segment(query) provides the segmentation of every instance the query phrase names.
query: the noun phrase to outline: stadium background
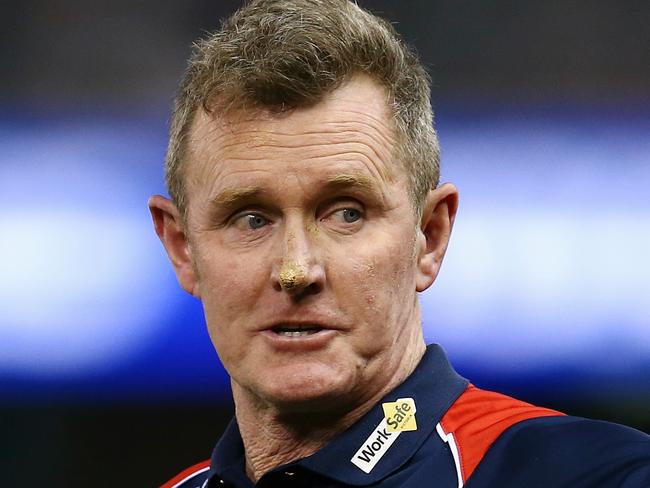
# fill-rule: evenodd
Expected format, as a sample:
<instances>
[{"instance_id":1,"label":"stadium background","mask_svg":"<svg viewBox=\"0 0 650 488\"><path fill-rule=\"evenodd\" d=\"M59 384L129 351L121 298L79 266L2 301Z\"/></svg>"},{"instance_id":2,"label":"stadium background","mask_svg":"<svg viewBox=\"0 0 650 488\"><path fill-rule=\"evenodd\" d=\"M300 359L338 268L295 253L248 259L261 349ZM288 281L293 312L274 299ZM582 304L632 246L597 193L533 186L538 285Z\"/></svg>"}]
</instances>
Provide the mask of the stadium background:
<instances>
[{"instance_id":1,"label":"stadium background","mask_svg":"<svg viewBox=\"0 0 650 488\"><path fill-rule=\"evenodd\" d=\"M155 486L186 466L206 458L232 412L227 380L205 333L200 304L180 291L151 226L145 202L149 194L164 192L162 171L169 106L193 39L213 27L240 2L189 0L184 2L30 0L0 5L0 362L0 486ZM443 180L456 182L461 192L461 207L448 256L438 281L423 297L426 338L444 345L458 370L477 384L571 413L622 422L650 432L650 82L650 3L641 1L483 2L446 0L395 2L359 1L390 19L409 42L415 45L434 77L433 99L443 151Z\"/></svg>"}]
</instances>

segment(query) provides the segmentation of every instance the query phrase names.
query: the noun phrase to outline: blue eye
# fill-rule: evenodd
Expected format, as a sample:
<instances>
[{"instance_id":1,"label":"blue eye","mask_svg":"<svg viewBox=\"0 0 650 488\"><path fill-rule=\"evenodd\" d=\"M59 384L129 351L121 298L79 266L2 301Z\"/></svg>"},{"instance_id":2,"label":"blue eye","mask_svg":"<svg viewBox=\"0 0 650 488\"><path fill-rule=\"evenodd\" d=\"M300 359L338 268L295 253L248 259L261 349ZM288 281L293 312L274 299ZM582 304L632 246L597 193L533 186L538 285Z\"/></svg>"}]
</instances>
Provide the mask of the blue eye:
<instances>
[{"instance_id":1,"label":"blue eye","mask_svg":"<svg viewBox=\"0 0 650 488\"><path fill-rule=\"evenodd\" d=\"M260 215L256 214L250 214L246 216L248 225L252 229L258 229L263 227L269 223L267 219Z\"/></svg>"},{"instance_id":2,"label":"blue eye","mask_svg":"<svg viewBox=\"0 0 650 488\"><path fill-rule=\"evenodd\" d=\"M361 218L362 216L361 212L357 209L353 208L347 208L343 210L343 218L347 223L351 223L355 222Z\"/></svg>"}]
</instances>

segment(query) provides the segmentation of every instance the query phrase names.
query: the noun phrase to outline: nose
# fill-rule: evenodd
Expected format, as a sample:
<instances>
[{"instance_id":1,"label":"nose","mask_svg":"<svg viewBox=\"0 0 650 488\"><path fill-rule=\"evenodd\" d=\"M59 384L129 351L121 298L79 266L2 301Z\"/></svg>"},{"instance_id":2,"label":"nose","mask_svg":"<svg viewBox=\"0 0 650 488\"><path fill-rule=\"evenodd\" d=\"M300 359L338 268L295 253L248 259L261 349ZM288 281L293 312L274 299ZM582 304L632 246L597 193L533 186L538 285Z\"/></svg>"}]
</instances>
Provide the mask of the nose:
<instances>
[{"instance_id":1,"label":"nose","mask_svg":"<svg viewBox=\"0 0 650 488\"><path fill-rule=\"evenodd\" d=\"M325 274L323 266L320 261L317 246L306 229L293 228L286 230L283 236L282 251L279 261L273 268L272 277L273 286L276 290L285 292L295 298L319 293L323 289L325 282Z\"/></svg>"}]
</instances>

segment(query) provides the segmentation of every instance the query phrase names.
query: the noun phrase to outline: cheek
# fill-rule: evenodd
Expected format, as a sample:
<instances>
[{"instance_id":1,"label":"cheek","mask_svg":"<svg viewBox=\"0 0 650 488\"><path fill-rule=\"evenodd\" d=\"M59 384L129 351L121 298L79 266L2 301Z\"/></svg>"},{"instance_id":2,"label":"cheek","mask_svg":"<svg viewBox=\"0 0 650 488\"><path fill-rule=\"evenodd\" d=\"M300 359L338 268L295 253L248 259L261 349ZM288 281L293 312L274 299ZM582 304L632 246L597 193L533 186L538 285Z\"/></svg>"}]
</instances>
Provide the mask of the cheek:
<instances>
[{"instance_id":1,"label":"cheek","mask_svg":"<svg viewBox=\"0 0 650 488\"><path fill-rule=\"evenodd\" d=\"M360 291L363 297L365 305L374 310L379 304L377 303L379 290L377 286L376 278L377 274L377 265L374 259L369 259L367 260L356 263L355 272L356 285Z\"/></svg>"},{"instance_id":2,"label":"cheek","mask_svg":"<svg viewBox=\"0 0 650 488\"><path fill-rule=\"evenodd\" d=\"M255 318L251 316L252 311L256 310L260 291L260 283L268 283L262 275L263 265L241 256L230 255L226 257L221 253L213 253L204 257L197 265L200 271L199 282L202 303L209 336L222 363L231 375L237 375L236 365L240 364L247 355L250 343L247 337L247 325Z\"/></svg>"},{"instance_id":3,"label":"cheek","mask_svg":"<svg viewBox=\"0 0 650 488\"><path fill-rule=\"evenodd\" d=\"M414 282L415 276L411 249L407 246L402 246L398 243L392 246L385 245L377 248L356 251L355 261L350 265L343 279L346 287L346 294L344 299L356 302L349 305L364 308L357 311L370 315L369 319L378 321L377 328L382 324L389 326L395 310L403 310L409 289L414 294L415 286Z\"/></svg>"},{"instance_id":4,"label":"cheek","mask_svg":"<svg viewBox=\"0 0 650 488\"><path fill-rule=\"evenodd\" d=\"M210 329L226 327L238 319L245 318L246 312L251 310L252 306L259 295L260 287L269 282L265 277L265 268L261 262L257 262L245 256L214 251L202 254L197 263L199 274L199 287L208 325Z\"/></svg>"}]
</instances>

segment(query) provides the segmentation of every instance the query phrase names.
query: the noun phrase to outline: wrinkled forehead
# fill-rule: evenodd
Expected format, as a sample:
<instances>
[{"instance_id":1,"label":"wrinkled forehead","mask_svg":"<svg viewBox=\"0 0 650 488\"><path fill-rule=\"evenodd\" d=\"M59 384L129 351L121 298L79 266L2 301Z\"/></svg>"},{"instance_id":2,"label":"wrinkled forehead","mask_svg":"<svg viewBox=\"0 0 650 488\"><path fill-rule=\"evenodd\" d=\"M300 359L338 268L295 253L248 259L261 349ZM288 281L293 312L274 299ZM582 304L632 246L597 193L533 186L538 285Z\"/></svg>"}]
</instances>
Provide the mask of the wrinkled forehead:
<instances>
[{"instance_id":1,"label":"wrinkled forehead","mask_svg":"<svg viewBox=\"0 0 650 488\"><path fill-rule=\"evenodd\" d=\"M197 111L187 138L186 164L185 173L188 185L202 182L214 168L225 160L249 159L254 160L263 158L272 150L275 156L289 160L311 159L311 164L322 164L324 160L314 157L319 154L335 158L338 150L343 158L352 154L368 163L384 181L393 181L404 175L403 165L396 164L397 142L394 117L388 103L385 89L365 76L353 79L313 105L280 112L262 109L230 110L225 116L215 112Z\"/></svg>"}]
</instances>

